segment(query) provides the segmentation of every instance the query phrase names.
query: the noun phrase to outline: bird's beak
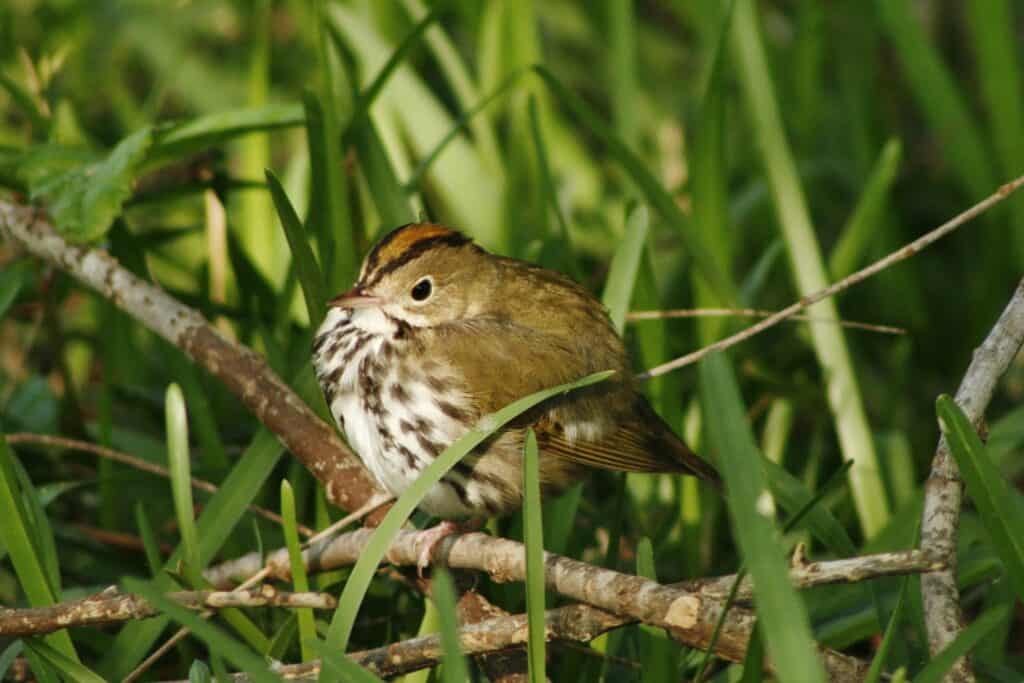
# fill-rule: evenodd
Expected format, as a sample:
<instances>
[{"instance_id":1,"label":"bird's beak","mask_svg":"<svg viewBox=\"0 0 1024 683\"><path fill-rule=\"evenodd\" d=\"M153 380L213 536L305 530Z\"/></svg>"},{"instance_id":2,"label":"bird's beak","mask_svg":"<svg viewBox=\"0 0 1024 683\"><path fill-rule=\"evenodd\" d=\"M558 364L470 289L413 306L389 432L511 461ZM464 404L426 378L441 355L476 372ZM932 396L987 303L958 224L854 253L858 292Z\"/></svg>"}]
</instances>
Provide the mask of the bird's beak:
<instances>
[{"instance_id":1,"label":"bird's beak","mask_svg":"<svg viewBox=\"0 0 1024 683\"><path fill-rule=\"evenodd\" d=\"M352 309L376 307L382 303L382 298L369 295L358 285L347 291L335 297L329 301L329 306L333 308Z\"/></svg>"}]
</instances>

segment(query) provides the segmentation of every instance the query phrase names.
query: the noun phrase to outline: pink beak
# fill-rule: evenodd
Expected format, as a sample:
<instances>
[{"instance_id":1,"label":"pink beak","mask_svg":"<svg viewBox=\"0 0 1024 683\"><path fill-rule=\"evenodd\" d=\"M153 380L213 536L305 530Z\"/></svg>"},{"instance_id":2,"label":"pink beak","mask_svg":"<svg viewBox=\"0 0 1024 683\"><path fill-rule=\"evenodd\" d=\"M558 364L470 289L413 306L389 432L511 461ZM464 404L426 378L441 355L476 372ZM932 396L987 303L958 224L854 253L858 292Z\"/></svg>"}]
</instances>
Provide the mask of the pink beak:
<instances>
[{"instance_id":1,"label":"pink beak","mask_svg":"<svg viewBox=\"0 0 1024 683\"><path fill-rule=\"evenodd\" d=\"M329 301L329 306L334 308L353 309L374 307L380 305L383 300L379 297L369 295L358 285L347 291L335 297Z\"/></svg>"}]
</instances>

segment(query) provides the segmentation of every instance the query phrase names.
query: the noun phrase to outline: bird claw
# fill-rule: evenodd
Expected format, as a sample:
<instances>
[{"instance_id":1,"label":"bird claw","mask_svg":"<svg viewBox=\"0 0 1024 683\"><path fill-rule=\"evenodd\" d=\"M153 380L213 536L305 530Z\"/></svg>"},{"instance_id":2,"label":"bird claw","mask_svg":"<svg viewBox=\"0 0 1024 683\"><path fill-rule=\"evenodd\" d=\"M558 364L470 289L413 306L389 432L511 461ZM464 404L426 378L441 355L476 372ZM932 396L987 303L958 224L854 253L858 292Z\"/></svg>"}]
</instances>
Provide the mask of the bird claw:
<instances>
[{"instance_id":1,"label":"bird claw","mask_svg":"<svg viewBox=\"0 0 1024 683\"><path fill-rule=\"evenodd\" d=\"M450 520L444 520L432 528L424 530L420 532L420 539L423 544L418 557L417 566L417 571L419 578L423 577L424 570L430 565L433 553L439 544L447 537L463 530L458 523Z\"/></svg>"}]
</instances>

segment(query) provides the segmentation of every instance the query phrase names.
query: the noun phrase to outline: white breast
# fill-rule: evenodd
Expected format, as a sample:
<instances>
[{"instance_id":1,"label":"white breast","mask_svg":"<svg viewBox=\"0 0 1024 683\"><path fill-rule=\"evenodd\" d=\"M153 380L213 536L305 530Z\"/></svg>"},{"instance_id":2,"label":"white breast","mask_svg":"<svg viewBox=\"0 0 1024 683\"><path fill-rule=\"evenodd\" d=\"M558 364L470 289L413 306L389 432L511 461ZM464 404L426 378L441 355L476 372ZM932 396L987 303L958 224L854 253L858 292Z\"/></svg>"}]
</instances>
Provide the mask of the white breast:
<instances>
[{"instance_id":1,"label":"white breast","mask_svg":"<svg viewBox=\"0 0 1024 683\"><path fill-rule=\"evenodd\" d=\"M465 431L464 425L442 410L429 385L417 370L417 362L396 362L397 354L384 354L385 346L396 343L393 337L395 329L379 311L361 310L353 317L349 311L331 309L317 333L314 357L314 365L330 409L350 445L385 489L397 496L406 490L430 462ZM447 518L473 515L476 510L465 503L452 486L440 483L431 488L420 507L432 514ZM465 406L465 397L449 391L444 398L457 407ZM472 491L461 475L451 471L447 477Z\"/></svg>"}]
</instances>

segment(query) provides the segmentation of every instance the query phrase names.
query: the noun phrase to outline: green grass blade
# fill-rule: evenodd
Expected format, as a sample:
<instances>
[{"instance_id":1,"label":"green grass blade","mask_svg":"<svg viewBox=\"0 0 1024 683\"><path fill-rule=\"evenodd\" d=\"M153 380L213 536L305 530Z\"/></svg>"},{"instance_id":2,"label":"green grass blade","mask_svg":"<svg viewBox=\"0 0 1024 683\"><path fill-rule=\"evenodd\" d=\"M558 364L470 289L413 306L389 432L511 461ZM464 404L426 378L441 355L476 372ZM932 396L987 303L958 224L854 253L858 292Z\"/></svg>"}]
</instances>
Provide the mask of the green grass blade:
<instances>
[{"instance_id":1,"label":"green grass blade","mask_svg":"<svg viewBox=\"0 0 1024 683\"><path fill-rule=\"evenodd\" d=\"M37 537L37 530L30 525L29 514L22 501L23 494L15 469L16 463L6 441L0 432L0 519L4 520L0 527L0 539L7 551L23 592L33 607L46 607L56 603L57 597L47 578L48 574L34 541ZM66 657L78 662L78 657L69 635L65 629L46 636L46 642Z\"/></svg>"},{"instance_id":2,"label":"green grass blade","mask_svg":"<svg viewBox=\"0 0 1024 683\"><path fill-rule=\"evenodd\" d=\"M297 634L298 624L298 618L293 612L280 626L271 639L267 650L265 654L272 659L280 660L285 656L292 641Z\"/></svg>"},{"instance_id":3,"label":"green grass blade","mask_svg":"<svg viewBox=\"0 0 1024 683\"><path fill-rule=\"evenodd\" d=\"M735 231L725 228L731 223L728 208L728 172L726 158L726 101L730 86L725 78L729 28L735 2L731 1L724 11L718 36L713 49L711 62L696 123L695 139L693 143L693 220L696 230L706 237L708 252L721 272L730 274ZM700 272L694 271L696 301L699 307L724 307L732 303L719 297ZM710 344L720 336L728 323L724 318L704 318L697 321L701 343Z\"/></svg>"},{"instance_id":4,"label":"green grass blade","mask_svg":"<svg viewBox=\"0 0 1024 683\"><path fill-rule=\"evenodd\" d=\"M276 104L262 107L223 111L195 118L158 130L155 141L147 155L146 165L150 165L181 157L253 132L263 132L301 126L305 122L302 107L297 104Z\"/></svg>"},{"instance_id":5,"label":"green grass blade","mask_svg":"<svg viewBox=\"0 0 1024 683\"><path fill-rule=\"evenodd\" d=\"M894 138L889 140L883 148L852 214L843 229L839 241L833 249L829 259L829 269L833 278L840 279L850 274L860 265L873 236L878 230L890 192L900 166L902 155L902 146L899 140Z\"/></svg>"},{"instance_id":6,"label":"green grass blade","mask_svg":"<svg viewBox=\"0 0 1024 683\"><path fill-rule=\"evenodd\" d=\"M546 680L545 667L545 593L542 507L540 490L539 459L536 435L532 429L528 429L524 447L523 470L524 493L523 512L524 538L526 549L526 598L528 622L528 678L531 683L542 683Z\"/></svg>"},{"instance_id":7,"label":"green grass blade","mask_svg":"<svg viewBox=\"0 0 1024 683\"><path fill-rule=\"evenodd\" d=\"M14 103L29 119L38 138L45 137L50 125L50 121L37 106L36 101L29 91L0 70L0 88L4 89Z\"/></svg>"},{"instance_id":8,"label":"green grass blade","mask_svg":"<svg viewBox=\"0 0 1024 683\"><path fill-rule=\"evenodd\" d=\"M763 680L764 666L764 641L761 628L755 628L752 632L747 647L747 651L743 663L743 673L738 683L759 683Z\"/></svg>"},{"instance_id":9,"label":"green grass blade","mask_svg":"<svg viewBox=\"0 0 1024 683\"><path fill-rule=\"evenodd\" d=\"M415 221L416 216L410 207L407 195L398 179L387 152L372 120L366 119L359 128L358 134L353 139L361 163L360 167L364 174L382 223L381 227L386 230Z\"/></svg>"},{"instance_id":10,"label":"green grass blade","mask_svg":"<svg viewBox=\"0 0 1024 683\"><path fill-rule=\"evenodd\" d=\"M293 587L296 592L309 592L309 584L297 528L294 496L292 488L288 480L282 480L280 488L282 525L289 557ZM300 608L296 610L302 656L302 661L307 662L312 660L314 656L310 645L317 637L312 608Z\"/></svg>"},{"instance_id":11,"label":"green grass blade","mask_svg":"<svg viewBox=\"0 0 1024 683\"><path fill-rule=\"evenodd\" d=\"M66 680L78 683L104 683L104 679L76 659L71 658L39 638L26 638L23 642L28 650L56 669Z\"/></svg>"},{"instance_id":12,"label":"green grass blade","mask_svg":"<svg viewBox=\"0 0 1024 683\"><path fill-rule=\"evenodd\" d=\"M378 96L398 67L414 47L418 45L429 26L440 17L440 13L436 10L430 12L414 26L384 64L371 83L361 94L356 102L354 110L342 138L344 142L343 147L347 148L360 133L360 129L366 117Z\"/></svg>"},{"instance_id":13,"label":"green grass blade","mask_svg":"<svg viewBox=\"0 0 1024 683\"><path fill-rule=\"evenodd\" d=\"M989 121L993 151L998 157L1003 175L1008 178L1018 175L1024 166L1024 106L1021 68L1014 27L1015 13L1019 17L1019 4L1000 0L976 0L965 5L966 25L976 57L976 76ZM1024 258L1024 202L1018 197L1011 197L1009 202L1014 224L1014 240L1018 262Z\"/></svg>"},{"instance_id":14,"label":"green grass blade","mask_svg":"<svg viewBox=\"0 0 1024 683\"><path fill-rule=\"evenodd\" d=\"M607 70L615 130L622 141L631 149L635 149L639 133L636 109L637 100L636 73L636 24L634 12L633 0L611 0L605 4L608 39L608 49L606 53L608 61Z\"/></svg>"},{"instance_id":15,"label":"green grass blade","mask_svg":"<svg viewBox=\"0 0 1024 683\"><path fill-rule=\"evenodd\" d=\"M556 219L559 230L557 241L549 238L544 240L544 248L554 245L559 252L556 262L560 264L567 264L571 272L578 280L582 279L577 262L571 258L571 244L569 227L558 203L556 183L550 167L547 149L541 129L538 111L536 96L531 94L528 103L529 123L540 174L540 182L545 199Z\"/></svg>"},{"instance_id":16,"label":"green grass blade","mask_svg":"<svg viewBox=\"0 0 1024 683\"><path fill-rule=\"evenodd\" d=\"M985 140L954 77L929 39L909 0L876 0L874 4L881 26L894 46L912 93L931 130L941 137L941 153L948 158L960 181L972 198L979 199L987 195L996 185L996 177Z\"/></svg>"},{"instance_id":17,"label":"green grass blade","mask_svg":"<svg viewBox=\"0 0 1024 683\"><path fill-rule=\"evenodd\" d=\"M956 661L967 654L995 628L1010 616L1011 606L1002 606L989 610L976 619L973 623L959 634L954 641L939 653L931 658L928 663L913 679L913 683L940 683Z\"/></svg>"},{"instance_id":18,"label":"green grass blade","mask_svg":"<svg viewBox=\"0 0 1024 683\"><path fill-rule=\"evenodd\" d=\"M165 401L166 407L166 431L170 479L172 489L174 506L180 534L186 575L195 586L200 582L201 565L197 530L195 524L191 480L191 465L188 441L188 425L184 397L179 386L172 383L167 389Z\"/></svg>"},{"instance_id":19,"label":"green grass blade","mask_svg":"<svg viewBox=\"0 0 1024 683\"><path fill-rule=\"evenodd\" d=\"M1007 576L1019 599L1024 599L1024 510L1017 504L1005 479L987 454L986 450L973 426L953 399L944 394L937 401L937 410L940 426L967 486L967 491L973 501L983 521L983 527L991 539L993 549L1003 563Z\"/></svg>"},{"instance_id":20,"label":"green grass blade","mask_svg":"<svg viewBox=\"0 0 1024 683\"><path fill-rule=\"evenodd\" d=\"M326 296L324 290L324 279L311 249L303 226L277 177L268 169L266 173L267 184L291 250L297 275L302 288L311 327L316 327L326 311Z\"/></svg>"},{"instance_id":21,"label":"green grass blade","mask_svg":"<svg viewBox=\"0 0 1024 683\"><path fill-rule=\"evenodd\" d=\"M450 574L440 567L431 577L431 595L436 606L440 625L440 633L444 656L441 679L442 683L465 683L470 680L467 662L462 652L458 634L458 625L456 615L456 597L455 590Z\"/></svg>"},{"instance_id":22,"label":"green grass blade","mask_svg":"<svg viewBox=\"0 0 1024 683\"><path fill-rule=\"evenodd\" d=\"M143 546L147 562L151 575L156 576L161 570L161 566L163 562L160 553L159 545L144 505L141 501L137 501L135 507L135 512L136 524Z\"/></svg>"},{"instance_id":23,"label":"green grass blade","mask_svg":"<svg viewBox=\"0 0 1024 683\"><path fill-rule=\"evenodd\" d=\"M19 292L27 280L28 273L27 269L17 264L6 265L0 273L0 320L2 320L7 311L16 298Z\"/></svg>"},{"instance_id":24,"label":"green grass blade","mask_svg":"<svg viewBox=\"0 0 1024 683\"><path fill-rule=\"evenodd\" d=\"M461 114L448 131L422 158L412 172L404 187L407 193L413 193L419 188L425 175L430 169L434 162L447 146L452 141L483 111L492 103L507 92L523 78L529 71L521 70L512 74L505 79L491 92L472 107Z\"/></svg>"},{"instance_id":25,"label":"green grass blade","mask_svg":"<svg viewBox=\"0 0 1024 683\"><path fill-rule=\"evenodd\" d=\"M124 581L124 587L127 592L142 596L148 603L189 629L192 633L206 644L211 652L215 652L235 666L244 671L257 683L275 683L281 679L270 671L262 656L235 639L215 625L204 619L196 612L188 609L167 598L154 584L127 577Z\"/></svg>"},{"instance_id":26,"label":"green grass blade","mask_svg":"<svg viewBox=\"0 0 1024 683\"><path fill-rule=\"evenodd\" d=\"M757 500L766 487L760 456L749 427L736 381L726 358L720 353L703 360L700 367L701 396L710 439L718 455L726 485L726 501L735 536L755 586L755 603L768 651L777 668L780 680L825 681L824 671L811 633L810 624L803 602L789 581L787 564L779 552L776 528L757 511Z\"/></svg>"},{"instance_id":27,"label":"green grass blade","mask_svg":"<svg viewBox=\"0 0 1024 683\"><path fill-rule=\"evenodd\" d=\"M793 272L800 293L806 295L828 286L828 279L792 153L788 144L758 23L757 6L752 0L737 0L730 37L740 82L766 174L778 222L788 249ZM889 508L872 437L865 413L856 374L840 327L835 302L830 298L808 309L808 313L832 323L810 325L811 340L820 365L827 376L826 394L833 412L839 442L844 458L856 462L850 473L851 489L859 520L866 536L870 537L883 528L889 517Z\"/></svg>"},{"instance_id":28,"label":"green grass blade","mask_svg":"<svg viewBox=\"0 0 1024 683\"><path fill-rule=\"evenodd\" d=\"M644 681L652 683L672 683L678 680L678 647L667 638L663 630L640 624L639 629L639 649ZM640 538L636 545L636 574L653 581L658 581L653 546L650 538L645 536Z\"/></svg>"},{"instance_id":29,"label":"green grass blade","mask_svg":"<svg viewBox=\"0 0 1024 683\"><path fill-rule=\"evenodd\" d=\"M310 203L306 221L306 229L316 235L324 281L328 292L338 292L354 280L356 267L352 226L350 221L346 180L337 178L344 170L330 165L341 155L336 145L327 138L325 116L321 102L315 94L308 92L303 97L307 131L307 144L310 162Z\"/></svg>"},{"instance_id":30,"label":"green grass blade","mask_svg":"<svg viewBox=\"0 0 1024 683\"><path fill-rule=\"evenodd\" d=\"M358 611L371 581L393 538L431 487L439 481L446 472L474 448L521 413L548 399L607 379L614 372L606 371L590 375L580 380L540 391L518 400L480 420L477 425L454 442L429 465L424 470L413 484L400 496L371 537L350 575L341 596L326 639L328 644L342 652L346 649Z\"/></svg>"},{"instance_id":31,"label":"green grass blade","mask_svg":"<svg viewBox=\"0 0 1024 683\"><path fill-rule=\"evenodd\" d=\"M867 672L864 683L880 683L881 677L885 663L894 642L903 618L907 595L910 582L906 577L901 583L899 595L882 640Z\"/></svg>"},{"instance_id":32,"label":"green grass blade","mask_svg":"<svg viewBox=\"0 0 1024 683\"><path fill-rule=\"evenodd\" d=\"M283 453L283 448L275 435L264 427L259 432L205 507L197 522L201 564L208 563L224 543L259 491ZM141 661L167 624L167 618L158 617L128 625L119 632L99 669L109 679L121 679ZM303 397L309 398L315 381L311 368L298 380L309 385L299 392ZM173 568L182 556L180 547L163 566ZM170 578L165 578L154 583L164 591L171 587Z\"/></svg>"},{"instance_id":33,"label":"green grass blade","mask_svg":"<svg viewBox=\"0 0 1024 683\"><path fill-rule=\"evenodd\" d=\"M23 647L23 641L17 640L7 646L0 655L0 680L6 680L8 671L22 651Z\"/></svg>"},{"instance_id":34,"label":"green grass blade","mask_svg":"<svg viewBox=\"0 0 1024 683\"><path fill-rule=\"evenodd\" d=\"M321 641L317 640L312 644L313 648L321 658L321 678L327 673L334 679L345 681L345 683L384 683L381 679L352 660L348 658L345 654Z\"/></svg>"},{"instance_id":35,"label":"green grass blade","mask_svg":"<svg viewBox=\"0 0 1024 683\"><path fill-rule=\"evenodd\" d=\"M534 70L563 104L569 108L608 148L611 157L618 161L637 184L650 206L657 211L663 220L683 235L686 247L695 267L701 270L712 288L721 299L727 301L736 301L734 284L714 264L701 235L684 215L672 196L664 189L638 156L616 135L580 97L570 91L543 66L535 66Z\"/></svg>"},{"instance_id":36,"label":"green grass blade","mask_svg":"<svg viewBox=\"0 0 1024 683\"><path fill-rule=\"evenodd\" d=\"M611 262L602 297L602 302L608 310L612 321L617 331L621 334L625 325L625 320L632 301L634 288L640 268L645 244L650 225L648 209L642 206L631 209L626 218L626 229Z\"/></svg>"}]
</instances>

